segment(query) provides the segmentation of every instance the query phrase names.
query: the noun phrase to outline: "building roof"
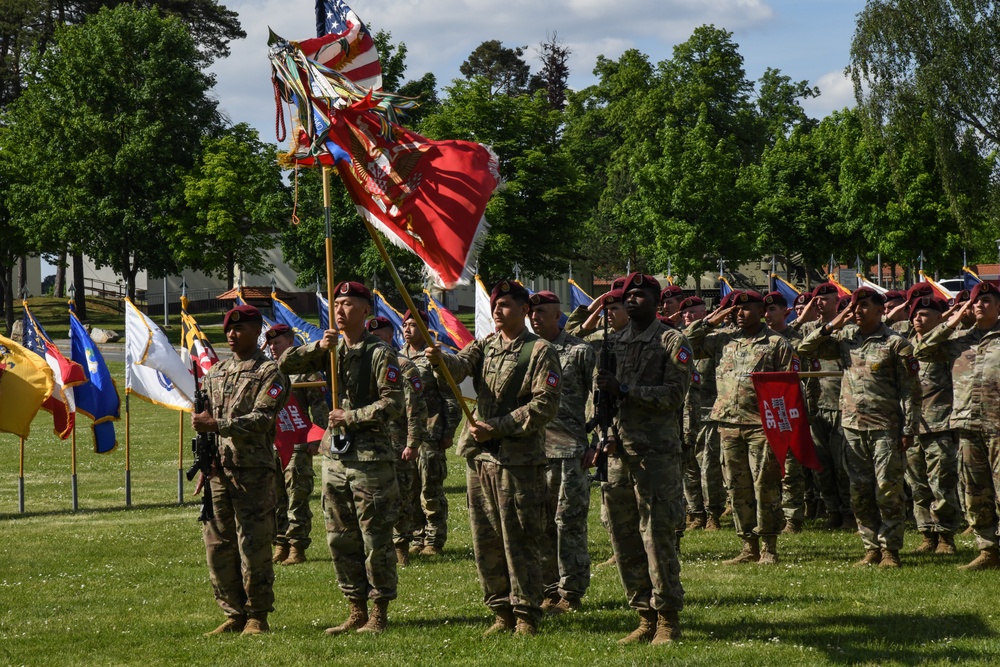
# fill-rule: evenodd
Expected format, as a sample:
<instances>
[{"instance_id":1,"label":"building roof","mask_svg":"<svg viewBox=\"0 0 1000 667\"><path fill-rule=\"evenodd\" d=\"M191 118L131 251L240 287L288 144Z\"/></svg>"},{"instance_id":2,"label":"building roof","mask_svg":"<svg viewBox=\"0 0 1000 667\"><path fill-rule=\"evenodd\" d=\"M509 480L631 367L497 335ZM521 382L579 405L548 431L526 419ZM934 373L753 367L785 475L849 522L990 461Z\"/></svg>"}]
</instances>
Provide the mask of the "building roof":
<instances>
[{"instance_id":1,"label":"building roof","mask_svg":"<svg viewBox=\"0 0 1000 667\"><path fill-rule=\"evenodd\" d=\"M270 301L272 292L271 286L242 286L243 298L247 301ZM240 288L235 287L218 295L215 299L222 300L236 300ZM279 289L273 291L279 299L286 300L294 295Z\"/></svg>"}]
</instances>

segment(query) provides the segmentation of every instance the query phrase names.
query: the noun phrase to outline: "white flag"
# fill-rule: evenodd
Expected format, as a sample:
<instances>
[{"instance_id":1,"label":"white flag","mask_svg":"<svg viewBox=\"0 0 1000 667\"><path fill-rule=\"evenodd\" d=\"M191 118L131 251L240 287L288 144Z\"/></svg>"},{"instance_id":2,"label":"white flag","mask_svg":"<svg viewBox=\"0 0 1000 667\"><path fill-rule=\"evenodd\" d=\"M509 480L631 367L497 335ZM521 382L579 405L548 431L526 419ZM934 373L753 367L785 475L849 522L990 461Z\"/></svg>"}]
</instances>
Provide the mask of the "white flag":
<instances>
[{"instance_id":1,"label":"white flag","mask_svg":"<svg viewBox=\"0 0 1000 667\"><path fill-rule=\"evenodd\" d=\"M865 278L860 274L857 274L858 284L858 288L867 288L875 291L884 296L887 292L887 290L870 281Z\"/></svg>"},{"instance_id":2,"label":"white flag","mask_svg":"<svg viewBox=\"0 0 1000 667\"><path fill-rule=\"evenodd\" d=\"M478 275L475 275L475 330L474 332L476 339L483 339L495 332L496 327L493 319L489 293L486 289Z\"/></svg>"},{"instance_id":3,"label":"white flag","mask_svg":"<svg viewBox=\"0 0 1000 667\"><path fill-rule=\"evenodd\" d=\"M178 354L161 330L126 298L126 391L155 404L175 410L189 411L193 409L193 398L195 390L195 381L190 368L186 367Z\"/></svg>"}]
</instances>

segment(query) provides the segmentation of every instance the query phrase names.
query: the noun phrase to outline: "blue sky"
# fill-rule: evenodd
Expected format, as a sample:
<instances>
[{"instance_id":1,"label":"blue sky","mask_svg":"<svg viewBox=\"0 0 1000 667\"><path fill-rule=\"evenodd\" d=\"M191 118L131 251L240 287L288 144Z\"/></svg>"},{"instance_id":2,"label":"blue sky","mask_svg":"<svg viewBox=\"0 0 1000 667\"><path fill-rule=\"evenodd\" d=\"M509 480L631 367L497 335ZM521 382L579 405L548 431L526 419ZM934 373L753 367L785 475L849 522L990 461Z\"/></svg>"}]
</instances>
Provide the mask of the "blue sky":
<instances>
[{"instance_id":1,"label":"blue sky","mask_svg":"<svg viewBox=\"0 0 1000 667\"><path fill-rule=\"evenodd\" d=\"M531 67L538 68L533 49L553 31L572 49L570 87L581 88L594 82L592 71L597 55L616 58L627 48L638 48L656 62L670 58L673 46L687 39L696 26L709 23L733 32L750 78L757 79L767 67L775 67L796 80L805 79L821 88L821 96L804 104L808 113L817 118L853 103L853 90L842 72L847 64L856 16L864 7L864 0L617 0L613 4L602 0L354 0L351 5L373 30L391 30L394 40L407 43L407 78L416 78L429 71L436 75L440 86L459 76L458 68L471 51L484 40L499 39L509 46L527 46ZM232 56L214 64L220 106L233 122L247 122L259 129L262 140L274 142L274 106L266 44L268 26L287 39L303 39L314 35L313 0L230 0L224 4L238 12L248 38L232 44Z\"/></svg>"}]
</instances>

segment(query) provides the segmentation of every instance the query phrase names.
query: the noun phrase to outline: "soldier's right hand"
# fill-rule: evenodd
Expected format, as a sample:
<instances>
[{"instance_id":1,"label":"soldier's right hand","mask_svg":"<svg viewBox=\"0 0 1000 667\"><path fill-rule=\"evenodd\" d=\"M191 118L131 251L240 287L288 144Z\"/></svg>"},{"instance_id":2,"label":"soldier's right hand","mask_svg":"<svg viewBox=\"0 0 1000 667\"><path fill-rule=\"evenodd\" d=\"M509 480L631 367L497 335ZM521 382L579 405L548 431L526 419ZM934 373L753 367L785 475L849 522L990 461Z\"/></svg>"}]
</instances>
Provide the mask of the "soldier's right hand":
<instances>
[{"instance_id":1,"label":"soldier's right hand","mask_svg":"<svg viewBox=\"0 0 1000 667\"><path fill-rule=\"evenodd\" d=\"M971 306L972 302L971 300L962 303L961 307L946 320L946 324L950 329L955 329L960 325L963 318L966 313Z\"/></svg>"},{"instance_id":2,"label":"soldier's right hand","mask_svg":"<svg viewBox=\"0 0 1000 667\"><path fill-rule=\"evenodd\" d=\"M583 454L582 464L583 470L588 470L596 466L600 451L595 447L588 447Z\"/></svg>"},{"instance_id":3,"label":"soldier's right hand","mask_svg":"<svg viewBox=\"0 0 1000 667\"><path fill-rule=\"evenodd\" d=\"M718 309L705 318L706 322L712 326L716 326L725 322L728 317L735 310L736 306L729 306L723 309Z\"/></svg>"},{"instance_id":4,"label":"soldier's right hand","mask_svg":"<svg viewBox=\"0 0 1000 667\"><path fill-rule=\"evenodd\" d=\"M593 313L601 309L604 303L604 299L610 294L610 291L596 297L588 307L588 310Z\"/></svg>"}]
</instances>

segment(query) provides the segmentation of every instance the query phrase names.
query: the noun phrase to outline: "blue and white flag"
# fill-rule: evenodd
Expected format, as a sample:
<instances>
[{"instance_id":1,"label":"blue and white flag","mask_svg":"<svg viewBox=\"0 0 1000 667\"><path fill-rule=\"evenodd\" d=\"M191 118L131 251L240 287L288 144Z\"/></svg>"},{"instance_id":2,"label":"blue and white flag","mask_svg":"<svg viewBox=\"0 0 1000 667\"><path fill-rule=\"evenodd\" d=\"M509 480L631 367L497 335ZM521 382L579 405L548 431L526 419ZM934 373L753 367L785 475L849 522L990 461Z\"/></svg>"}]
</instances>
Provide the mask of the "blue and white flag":
<instances>
[{"instance_id":1,"label":"blue and white flag","mask_svg":"<svg viewBox=\"0 0 1000 667\"><path fill-rule=\"evenodd\" d=\"M323 336L324 329L310 323L300 317L284 302L277 298L276 294L272 293L272 309L276 322L289 326L293 330L296 345L303 345L320 340Z\"/></svg>"},{"instance_id":2,"label":"blue and white flag","mask_svg":"<svg viewBox=\"0 0 1000 667\"><path fill-rule=\"evenodd\" d=\"M318 290L316 294L318 312L319 312L320 327L323 331L330 329L329 312L329 302Z\"/></svg>"},{"instance_id":3,"label":"blue and white flag","mask_svg":"<svg viewBox=\"0 0 1000 667\"><path fill-rule=\"evenodd\" d=\"M393 345L396 350L401 350L405 345L405 340L402 333L402 328L403 314L395 310L387 301L379 290L373 288L372 292L373 300L373 315L376 317L385 317L392 323L393 331Z\"/></svg>"}]
</instances>

